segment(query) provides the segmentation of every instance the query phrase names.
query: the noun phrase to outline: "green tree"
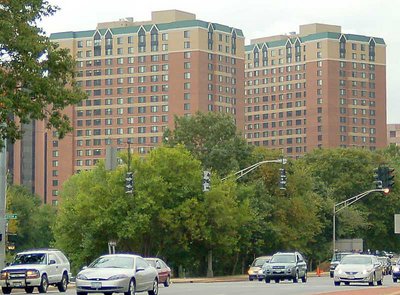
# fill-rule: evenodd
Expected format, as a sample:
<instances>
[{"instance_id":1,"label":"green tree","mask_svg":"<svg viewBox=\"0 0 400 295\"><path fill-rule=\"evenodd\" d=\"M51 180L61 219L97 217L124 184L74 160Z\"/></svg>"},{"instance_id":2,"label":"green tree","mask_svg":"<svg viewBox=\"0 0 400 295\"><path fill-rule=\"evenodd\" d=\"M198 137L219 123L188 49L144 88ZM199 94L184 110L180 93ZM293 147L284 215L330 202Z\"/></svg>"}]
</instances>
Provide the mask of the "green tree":
<instances>
[{"instance_id":1,"label":"green tree","mask_svg":"<svg viewBox=\"0 0 400 295\"><path fill-rule=\"evenodd\" d=\"M45 17L53 15L58 7L51 6L47 1L41 0L30 1L26 0L9 0L1 2L0 7L0 106L0 122L7 122L0 126L0 147L4 138L14 141L22 136L20 124L28 123L33 120L46 120L48 128L52 127L56 129L61 138L71 130L69 118L63 113L63 109L69 105L74 104L85 98L85 94L79 90L74 81L74 62L67 49L60 49L58 45L50 41L43 30L37 26L37 21Z\"/></svg>"},{"instance_id":2,"label":"green tree","mask_svg":"<svg viewBox=\"0 0 400 295\"><path fill-rule=\"evenodd\" d=\"M56 214L55 208L49 205L41 205L41 201L39 197L30 193L24 186L10 186L7 191L7 211L18 215L16 220L9 220L9 232L17 235L13 239L17 251L20 251L32 248L43 248L51 246L54 239L53 238L52 226L54 222Z\"/></svg>"},{"instance_id":3,"label":"green tree","mask_svg":"<svg viewBox=\"0 0 400 295\"><path fill-rule=\"evenodd\" d=\"M235 172L249 165L252 147L247 144L245 140L237 131L234 119L231 115L227 114L211 112L204 113L198 112L194 116L188 117L175 117L175 125L174 130L167 130L164 135L164 143L170 146L174 146L178 144L182 144L193 154L196 159L200 160L205 169L211 169L223 176L233 171Z\"/></svg>"}]
</instances>

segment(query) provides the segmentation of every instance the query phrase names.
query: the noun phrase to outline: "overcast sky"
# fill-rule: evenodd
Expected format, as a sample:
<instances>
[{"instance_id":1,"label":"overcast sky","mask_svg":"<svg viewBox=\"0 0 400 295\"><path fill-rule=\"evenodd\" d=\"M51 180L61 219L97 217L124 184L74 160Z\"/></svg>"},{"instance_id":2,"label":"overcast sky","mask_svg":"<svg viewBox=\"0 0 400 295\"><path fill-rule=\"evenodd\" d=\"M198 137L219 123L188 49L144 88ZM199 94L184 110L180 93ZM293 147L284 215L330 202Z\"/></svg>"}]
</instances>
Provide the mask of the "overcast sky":
<instances>
[{"instance_id":1,"label":"overcast sky","mask_svg":"<svg viewBox=\"0 0 400 295\"><path fill-rule=\"evenodd\" d=\"M246 38L246 45L250 39L279 34L283 34L293 31L298 32L299 25L318 22L342 26L342 32L359 34L368 36L383 37L387 46L387 123L400 123L400 0L338 0L334 1L320 0L220 0L213 1L185 0L149 0L145 1L123 0L102 1L98 0L48 0L52 5L57 5L61 9L54 15L44 19L41 25L48 34L55 32L88 30L95 29L97 23L116 20L126 17L133 17L135 21L151 20L151 11L174 9L182 10L196 14L197 18L206 21L215 22L242 29Z\"/></svg>"}]
</instances>

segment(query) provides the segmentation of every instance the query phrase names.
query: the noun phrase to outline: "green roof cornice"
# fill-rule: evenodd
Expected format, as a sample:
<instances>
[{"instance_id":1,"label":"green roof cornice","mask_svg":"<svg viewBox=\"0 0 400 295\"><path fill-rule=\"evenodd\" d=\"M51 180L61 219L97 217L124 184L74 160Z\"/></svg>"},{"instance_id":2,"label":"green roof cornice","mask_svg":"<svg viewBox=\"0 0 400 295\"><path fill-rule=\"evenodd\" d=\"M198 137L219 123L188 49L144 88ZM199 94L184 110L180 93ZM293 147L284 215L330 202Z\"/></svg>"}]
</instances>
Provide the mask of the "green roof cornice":
<instances>
[{"instance_id":1,"label":"green roof cornice","mask_svg":"<svg viewBox=\"0 0 400 295\"><path fill-rule=\"evenodd\" d=\"M153 24L148 24L143 26L146 32L150 31L154 24L161 31L184 28L198 27L202 28L207 29L210 23L200 20L186 20L182 21L178 21L169 23ZM72 32L74 31L53 33L50 35L50 39L55 40L61 39L76 38L81 38L92 37L97 30L87 30L89 31L84 31ZM141 26L129 26L127 27L109 28L113 35L117 35L132 34L137 33ZM212 24L216 31L220 31L230 33L235 30L238 37L244 37L242 30L219 24L213 22ZM100 29L99 31L102 36L108 29Z\"/></svg>"},{"instance_id":2,"label":"green roof cornice","mask_svg":"<svg viewBox=\"0 0 400 295\"><path fill-rule=\"evenodd\" d=\"M339 40L341 33L333 32L323 32L319 33L312 34L305 36L299 38L302 43L323 39L332 39ZM384 39L379 37L370 37L361 35L349 34L343 34L348 41L355 41L368 43L371 38L375 38L374 39L377 44L385 45ZM260 43L257 45L261 48L265 44L269 47L267 48L282 47L284 46L289 38L293 43L297 40L289 37L287 39L269 42ZM252 51L257 44L245 45L245 51Z\"/></svg>"}]
</instances>

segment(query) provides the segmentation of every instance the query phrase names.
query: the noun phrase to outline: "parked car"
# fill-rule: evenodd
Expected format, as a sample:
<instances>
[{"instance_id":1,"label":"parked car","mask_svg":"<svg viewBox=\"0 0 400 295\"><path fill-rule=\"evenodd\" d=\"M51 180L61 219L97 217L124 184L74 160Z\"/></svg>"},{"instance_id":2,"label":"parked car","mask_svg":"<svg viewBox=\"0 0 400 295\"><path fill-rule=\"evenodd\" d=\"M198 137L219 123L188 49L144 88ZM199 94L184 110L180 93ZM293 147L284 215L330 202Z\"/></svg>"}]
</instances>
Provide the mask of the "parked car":
<instances>
[{"instance_id":1,"label":"parked car","mask_svg":"<svg viewBox=\"0 0 400 295\"><path fill-rule=\"evenodd\" d=\"M165 287L168 287L171 283L171 270L168 266L162 259L156 258L145 258L145 259L151 266L155 267L158 273L159 280L159 284L164 284Z\"/></svg>"},{"instance_id":2,"label":"parked car","mask_svg":"<svg viewBox=\"0 0 400 295\"><path fill-rule=\"evenodd\" d=\"M378 260L382 265L383 269L383 275L390 275L391 273L391 262L389 257L385 256L380 256L379 255Z\"/></svg>"},{"instance_id":3,"label":"parked car","mask_svg":"<svg viewBox=\"0 0 400 295\"><path fill-rule=\"evenodd\" d=\"M330 276L332 279L334 275L334 271L337 266L343 257L348 256L346 255L354 254L350 252L335 252L332 257L330 265Z\"/></svg>"},{"instance_id":4,"label":"parked car","mask_svg":"<svg viewBox=\"0 0 400 295\"><path fill-rule=\"evenodd\" d=\"M80 271L76 277L76 289L77 295L86 295L89 293L103 293L106 295L110 295L113 293L123 293L126 295L133 295L137 292L143 292L148 291L149 295L158 295L158 274L156 269L140 256L131 254L110 254L101 256L95 260L87 267Z\"/></svg>"},{"instance_id":5,"label":"parked car","mask_svg":"<svg viewBox=\"0 0 400 295\"><path fill-rule=\"evenodd\" d=\"M264 277L264 275L261 271L261 273L259 273L263 265L270 260L272 256L262 256L255 258L251 265L250 264L248 272L249 278L249 280L252 281L255 279L262 281Z\"/></svg>"},{"instance_id":6,"label":"parked car","mask_svg":"<svg viewBox=\"0 0 400 295\"><path fill-rule=\"evenodd\" d=\"M301 254L298 252L281 253L279 252L274 254L269 262L264 264L263 271L266 283L270 283L271 280L275 280L276 283L278 283L282 280L288 279L293 281L293 283L297 283L301 279L304 284L307 280L307 265L305 260Z\"/></svg>"},{"instance_id":7,"label":"parked car","mask_svg":"<svg viewBox=\"0 0 400 295\"><path fill-rule=\"evenodd\" d=\"M347 286L351 283L367 283L371 286L375 285L375 281L379 285L383 285L383 268L377 257L373 255L355 254L345 256L340 262L336 268L334 272L334 285L339 286L343 281Z\"/></svg>"},{"instance_id":8,"label":"parked car","mask_svg":"<svg viewBox=\"0 0 400 295\"><path fill-rule=\"evenodd\" d=\"M26 293L32 293L36 286L38 289L39 293L46 293L49 285L57 286L60 292L65 292L71 276L70 267L70 263L64 254L60 251L56 249L36 249L17 253L12 263L1 271L0 282L3 294L10 294L13 288L25 289Z\"/></svg>"},{"instance_id":9,"label":"parked car","mask_svg":"<svg viewBox=\"0 0 400 295\"><path fill-rule=\"evenodd\" d=\"M398 259L397 262L392 265L392 278L394 283L396 283L400 277L400 259Z\"/></svg>"}]
</instances>

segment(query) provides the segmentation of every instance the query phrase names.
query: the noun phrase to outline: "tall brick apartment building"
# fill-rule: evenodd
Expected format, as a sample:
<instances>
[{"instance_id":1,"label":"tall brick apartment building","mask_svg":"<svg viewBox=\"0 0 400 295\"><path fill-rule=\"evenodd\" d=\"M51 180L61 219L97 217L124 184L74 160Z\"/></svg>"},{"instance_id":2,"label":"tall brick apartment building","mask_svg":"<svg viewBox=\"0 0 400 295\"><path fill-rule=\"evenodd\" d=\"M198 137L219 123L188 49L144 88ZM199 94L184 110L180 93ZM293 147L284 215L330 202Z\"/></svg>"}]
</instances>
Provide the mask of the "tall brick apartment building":
<instances>
[{"instance_id":1,"label":"tall brick apartment building","mask_svg":"<svg viewBox=\"0 0 400 295\"><path fill-rule=\"evenodd\" d=\"M127 149L129 139L132 152L144 154L162 142L163 131L168 127L173 127L174 115L183 116L198 112L214 111L234 114L239 129L250 144L282 150L287 157L298 157L318 147L360 147L372 150L386 146L386 46L382 38L342 33L339 26L313 24L300 26L300 32L251 40L251 45L245 46L243 33L240 29L196 19L194 14L175 10L153 12L151 21L135 22L131 19L98 24L96 29L86 31L53 33L50 38L62 47L70 49L77 62L76 69L79 83L90 99L66 110L74 125L74 133L59 141L55 133L45 130L43 123L36 122L26 127L26 136L13 147L11 166L15 183L27 185L47 203L57 204L62 183L71 175L82 170L91 169L100 159L104 159L106 147L111 145L120 149Z\"/></svg>"},{"instance_id":2,"label":"tall brick apartment building","mask_svg":"<svg viewBox=\"0 0 400 295\"><path fill-rule=\"evenodd\" d=\"M24 184L43 197L46 203L56 204L62 183L71 175L82 170L93 168L99 159L104 159L107 145L111 145L121 149L127 149L127 142L130 140L132 152L144 154L162 142L163 130L174 125L174 115L183 116L193 114L198 111L213 111L233 114L239 127L244 125L244 37L241 30L220 24L197 20L194 14L175 10L153 12L151 21L135 22L129 18L118 21L98 24L97 28L87 31L54 33L49 37L63 48L69 48L76 61L77 81L90 98L78 105L67 109L75 131L63 140L58 140L55 133L46 131L40 121L25 127L27 131L24 140L17 143L14 147L13 173L15 182Z\"/></svg>"},{"instance_id":3,"label":"tall brick apartment building","mask_svg":"<svg viewBox=\"0 0 400 295\"><path fill-rule=\"evenodd\" d=\"M301 25L299 34L280 35L252 40L250 45L246 46L245 65L245 136L249 143L269 148L282 149L287 156L298 157L315 148L344 147L360 147L372 150L386 146L386 46L382 38L342 33L340 26L317 24Z\"/></svg>"}]
</instances>

